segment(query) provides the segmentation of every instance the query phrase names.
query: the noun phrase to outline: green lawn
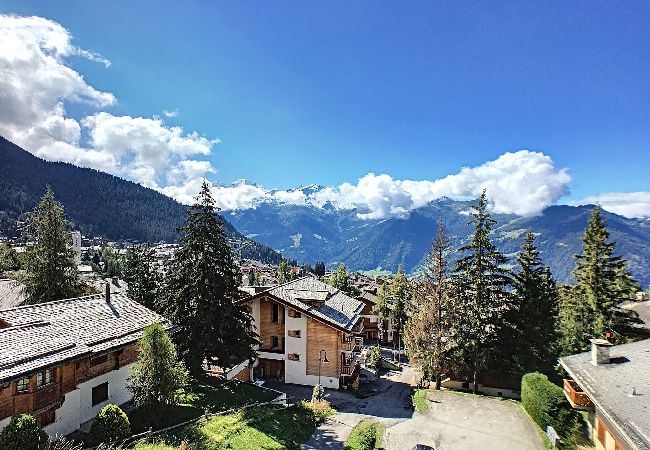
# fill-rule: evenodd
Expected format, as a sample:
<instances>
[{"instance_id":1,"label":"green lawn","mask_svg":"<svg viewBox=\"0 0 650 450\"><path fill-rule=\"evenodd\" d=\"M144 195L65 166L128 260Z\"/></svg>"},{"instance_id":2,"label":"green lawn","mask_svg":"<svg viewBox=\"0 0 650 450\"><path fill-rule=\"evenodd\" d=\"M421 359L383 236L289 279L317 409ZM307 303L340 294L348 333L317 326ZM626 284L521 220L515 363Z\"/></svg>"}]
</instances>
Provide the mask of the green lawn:
<instances>
[{"instance_id":1,"label":"green lawn","mask_svg":"<svg viewBox=\"0 0 650 450\"><path fill-rule=\"evenodd\" d=\"M217 412L239 407L252 402L265 402L270 401L277 397L277 393L249 384L232 381L225 382L211 377L207 377L197 380L191 379L179 405L160 408L153 412L141 409L131 412L129 416L133 434L144 432L150 427L155 430L165 428L201 416L206 410L210 412Z\"/></svg>"},{"instance_id":2,"label":"green lawn","mask_svg":"<svg viewBox=\"0 0 650 450\"><path fill-rule=\"evenodd\" d=\"M307 441L315 429L315 420L313 414L306 408L294 404L294 406L268 406L252 408L235 413L212 417L207 420L202 420L198 423L161 437L153 443L138 443L133 450L176 450L182 442L191 444L193 448L204 450L240 449L245 450L278 450L282 449L293 450L298 450L301 444Z\"/></svg>"}]
</instances>

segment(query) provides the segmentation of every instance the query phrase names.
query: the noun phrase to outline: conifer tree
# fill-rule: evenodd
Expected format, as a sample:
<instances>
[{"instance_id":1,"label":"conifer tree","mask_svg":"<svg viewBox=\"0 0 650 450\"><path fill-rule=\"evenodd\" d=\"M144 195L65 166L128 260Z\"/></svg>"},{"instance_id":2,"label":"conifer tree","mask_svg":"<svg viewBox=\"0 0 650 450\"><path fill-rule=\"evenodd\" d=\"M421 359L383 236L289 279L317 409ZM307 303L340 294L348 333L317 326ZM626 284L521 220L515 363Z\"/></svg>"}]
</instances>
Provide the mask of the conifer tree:
<instances>
[{"instance_id":1,"label":"conifer tree","mask_svg":"<svg viewBox=\"0 0 650 450\"><path fill-rule=\"evenodd\" d=\"M255 357L253 346L260 343L252 329L252 316L236 302L241 298L241 275L225 236L223 220L218 214L208 183L204 182L194 204L189 208L185 226L178 229L180 246L176 251L167 271L164 299L164 311L178 329L173 336L177 350L191 372L196 374L201 372L203 361L226 368Z\"/></svg>"},{"instance_id":2,"label":"conifer tree","mask_svg":"<svg viewBox=\"0 0 650 450\"><path fill-rule=\"evenodd\" d=\"M326 271L325 264L323 261L320 261L316 263L314 267L314 273L319 277L320 277L324 276Z\"/></svg>"},{"instance_id":3,"label":"conifer tree","mask_svg":"<svg viewBox=\"0 0 650 450\"><path fill-rule=\"evenodd\" d=\"M332 275L328 281L328 285L329 284L345 293L346 294L355 298L359 293L358 289L350 283L349 275L346 268L345 264L340 264Z\"/></svg>"},{"instance_id":4,"label":"conifer tree","mask_svg":"<svg viewBox=\"0 0 650 450\"><path fill-rule=\"evenodd\" d=\"M435 378L435 389L441 389L442 374L447 361L448 347L442 344L448 332L448 322L455 311L450 310L450 286L447 278L448 274L448 259L450 251L450 242L445 233L444 225L440 223L424 267L424 277L418 284L409 308L411 310L404 329L404 338L408 354L411 359L421 363L426 379Z\"/></svg>"},{"instance_id":5,"label":"conifer tree","mask_svg":"<svg viewBox=\"0 0 650 450\"><path fill-rule=\"evenodd\" d=\"M385 282L380 289L375 309L380 316L382 321L392 315L393 326L395 335L401 335L402 329L406 322L407 318L407 310L408 304L411 299L412 289L401 265L399 265L397 274L390 280ZM392 342L395 343L395 338Z\"/></svg>"},{"instance_id":6,"label":"conifer tree","mask_svg":"<svg viewBox=\"0 0 650 450\"><path fill-rule=\"evenodd\" d=\"M291 272L288 261L283 258L278 267L277 271L277 275L278 283L281 284L291 281L292 277Z\"/></svg>"},{"instance_id":7,"label":"conifer tree","mask_svg":"<svg viewBox=\"0 0 650 450\"><path fill-rule=\"evenodd\" d=\"M124 266L124 278L128 285L127 290L128 297L152 310L158 310L160 306L158 300L158 294L161 287L162 277L158 270L154 250L147 245L132 248L127 252L126 259Z\"/></svg>"},{"instance_id":8,"label":"conifer tree","mask_svg":"<svg viewBox=\"0 0 650 450\"><path fill-rule=\"evenodd\" d=\"M128 380L128 389L133 393L134 399L138 406L155 409L161 405L169 405L175 403L181 390L187 382L187 368L178 360L176 350L166 331L161 324L152 324L146 328L143 335L138 344L138 359L132 368L131 375Z\"/></svg>"},{"instance_id":9,"label":"conifer tree","mask_svg":"<svg viewBox=\"0 0 650 450\"><path fill-rule=\"evenodd\" d=\"M514 299L507 314L508 329L512 331L510 338L512 344L513 358L509 361L514 366L512 371L520 374L531 372L551 373L559 355L557 326L559 297L557 285L548 267L542 261L538 250L535 245L535 235L529 231L526 236L522 248L517 257L518 269L513 277Z\"/></svg>"},{"instance_id":10,"label":"conifer tree","mask_svg":"<svg viewBox=\"0 0 650 450\"><path fill-rule=\"evenodd\" d=\"M24 286L23 291L25 298L25 304L34 304L74 297L83 293L85 286L80 280L70 236L65 229L67 221L64 217L64 208L54 197L49 185L39 204L30 215L30 223L26 230L27 236L34 244L27 246L25 262L25 272L21 280Z\"/></svg>"},{"instance_id":11,"label":"conifer tree","mask_svg":"<svg viewBox=\"0 0 650 450\"><path fill-rule=\"evenodd\" d=\"M571 293L574 299L562 301L562 308L576 308L575 312L563 311L562 316L563 320L575 321L575 323L563 323L562 327L565 333L574 333L563 337L565 354L588 349L588 338L604 338L608 331L613 333L616 340L623 341L634 333L633 325L640 322L636 313L619 307L620 303L629 299L639 286L627 270L626 262L614 254L615 242L609 242L609 232L605 223L601 216L601 208L595 207L589 220L587 228L582 239L583 243L582 254L576 255L577 263L573 273L576 281Z\"/></svg>"},{"instance_id":12,"label":"conifer tree","mask_svg":"<svg viewBox=\"0 0 650 450\"><path fill-rule=\"evenodd\" d=\"M489 237L492 228L496 223L487 210L488 203L484 189L476 206L472 207L470 224L474 224L474 231L470 243L458 249L463 256L458 259L452 274L455 286L455 299L457 311L461 312L453 325L455 343L457 344L456 357L462 368L473 376L473 391L478 393L478 374L485 369L494 358L505 323L504 314L508 307L510 295L507 289L511 283L510 272L501 266L507 262L507 258L495 248Z\"/></svg>"}]
</instances>

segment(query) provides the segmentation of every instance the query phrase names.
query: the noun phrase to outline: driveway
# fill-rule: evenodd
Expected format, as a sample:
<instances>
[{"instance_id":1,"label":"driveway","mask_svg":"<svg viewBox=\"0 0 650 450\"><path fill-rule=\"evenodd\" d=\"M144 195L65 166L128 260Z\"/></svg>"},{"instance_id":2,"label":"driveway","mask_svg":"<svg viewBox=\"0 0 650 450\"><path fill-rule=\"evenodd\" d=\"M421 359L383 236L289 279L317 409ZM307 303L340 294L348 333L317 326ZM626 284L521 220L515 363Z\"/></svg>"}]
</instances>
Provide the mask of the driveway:
<instances>
[{"instance_id":1,"label":"driveway","mask_svg":"<svg viewBox=\"0 0 650 450\"><path fill-rule=\"evenodd\" d=\"M544 445L534 424L515 402L504 399L443 391L428 393L428 410L424 413L416 413L412 419L395 424L386 430L384 444L385 450L399 450L410 449L417 443L432 445L438 450L456 450L476 448L482 450L519 449L524 450L544 450Z\"/></svg>"}]
</instances>

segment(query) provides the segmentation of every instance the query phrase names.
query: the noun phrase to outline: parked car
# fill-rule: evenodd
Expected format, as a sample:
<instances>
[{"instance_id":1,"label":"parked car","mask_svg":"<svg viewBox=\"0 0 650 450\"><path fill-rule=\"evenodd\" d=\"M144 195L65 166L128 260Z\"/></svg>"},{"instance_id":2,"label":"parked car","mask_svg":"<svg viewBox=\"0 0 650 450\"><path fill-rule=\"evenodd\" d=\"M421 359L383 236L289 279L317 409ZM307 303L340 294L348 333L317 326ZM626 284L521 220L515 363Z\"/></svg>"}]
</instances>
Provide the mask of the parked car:
<instances>
[{"instance_id":1,"label":"parked car","mask_svg":"<svg viewBox=\"0 0 650 450\"><path fill-rule=\"evenodd\" d=\"M435 450L435 448L431 446L423 444L416 444L413 448L412 450Z\"/></svg>"}]
</instances>

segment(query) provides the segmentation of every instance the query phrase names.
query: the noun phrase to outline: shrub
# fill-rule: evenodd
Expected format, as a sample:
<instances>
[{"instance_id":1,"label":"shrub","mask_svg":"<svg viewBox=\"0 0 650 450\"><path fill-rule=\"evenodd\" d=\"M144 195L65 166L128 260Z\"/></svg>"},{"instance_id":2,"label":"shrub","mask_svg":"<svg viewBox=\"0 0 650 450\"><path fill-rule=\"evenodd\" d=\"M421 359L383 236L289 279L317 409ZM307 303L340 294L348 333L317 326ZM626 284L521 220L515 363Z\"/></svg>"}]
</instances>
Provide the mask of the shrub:
<instances>
[{"instance_id":1,"label":"shrub","mask_svg":"<svg viewBox=\"0 0 650 450\"><path fill-rule=\"evenodd\" d=\"M91 433L92 437L95 442L108 442L110 443L120 441L130 436L131 432L129 420L127 416L117 405L109 404L100 410L93 423L91 429Z\"/></svg>"},{"instance_id":2,"label":"shrub","mask_svg":"<svg viewBox=\"0 0 650 450\"><path fill-rule=\"evenodd\" d=\"M368 361L367 365L373 369L377 369L379 365L381 358L381 350L379 346L377 345L370 350L368 357Z\"/></svg>"},{"instance_id":3,"label":"shrub","mask_svg":"<svg viewBox=\"0 0 650 450\"><path fill-rule=\"evenodd\" d=\"M301 406L308 410L315 424L318 425L322 423L326 418L335 414L336 414L336 410L326 401L319 401L315 402L301 402Z\"/></svg>"},{"instance_id":4,"label":"shrub","mask_svg":"<svg viewBox=\"0 0 650 450\"><path fill-rule=\"evenodd\" d=\"M548 380L547 376L540 373L536 372L524 375L522 379L521 395L522 405L535 422L545 431L548 425L552 425L562 440L564 449L575 448L577 439L580 433L580 416L571 406L565 397L562 389Z\"/></svg>"},{"instance_id":5,"label":"shrub","mask_svg":"<svg viewBox=\"0 0 650 450\"><path fill-rule=\"evenodd\" d=\"M345 444L345 450L372 450L379 449L383 440L384 428L380 423L372 421L362 421L354 427L348 439Z\"/></svg>"},{"instance_id":6,"label":"shrub","mask_svg":"<svg viewBox=\"0 0 650 450\"><path fill-rule=\"evenodd\" d=\"M426 395L427 391L423 389L419 389L414 392L412 398L413 404L417 412L424 412L428 409L428 405L426 399Z\"/></svg>"},{"instance_id":7,"label":"shrub","mask_svg":"<svg viewBox=\"0 0 650 450\"><path fill-rule=\"evenodd\" d=\"M25 450L44 450L48 448L49 444L48 436L38 424L35 418L28 414L22 414L12 418L8 425L0 432L0 449Z\"/></svg>"}]
</instances>

